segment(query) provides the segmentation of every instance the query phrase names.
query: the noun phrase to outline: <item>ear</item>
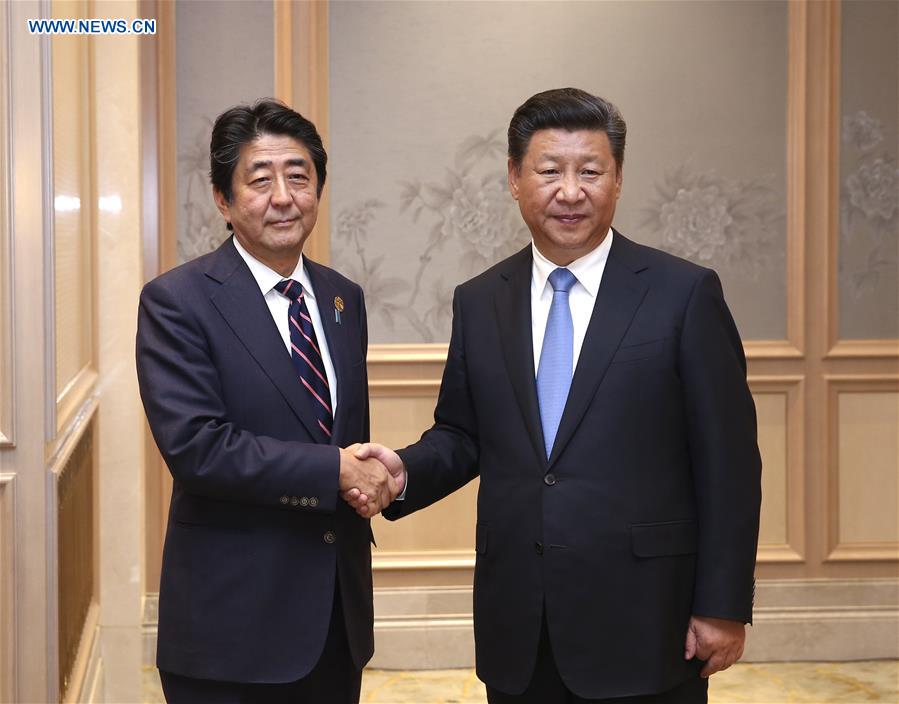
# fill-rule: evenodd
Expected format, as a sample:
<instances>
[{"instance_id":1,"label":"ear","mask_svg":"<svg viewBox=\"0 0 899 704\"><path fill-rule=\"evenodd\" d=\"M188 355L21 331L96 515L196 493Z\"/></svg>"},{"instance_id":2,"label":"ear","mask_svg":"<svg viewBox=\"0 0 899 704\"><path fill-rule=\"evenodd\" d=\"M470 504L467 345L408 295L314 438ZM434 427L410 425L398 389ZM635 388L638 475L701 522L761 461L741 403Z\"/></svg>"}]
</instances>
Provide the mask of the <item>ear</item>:
<instances>
[{"instance_id":1,"label":"ear","mask_svg":"<svg viewBox=\"0 0 899 704\"><path fill-rule=\"evenodd\" d=\"M223 216L227 223L231 223L230 209L230 205L222 192L217 188L213 186L213 195L214 201L218 209Z\"/></svg>"},{"instance_id":2,"label":"ear","mask_svg":"<svg viewBox=\"0 0 899 704\"><path fill-rule=\"evenodd\" d=\"M508 177L509 189L513 199L518 200L519 192L518 182L521 174L519 166L516 165L510 157L507 162L508 172Z\"/></svg>"},{"instance_id":3,"label":"ear","mask_svg":"<svg viewBox=\"0 0 899 704\"><path fill-rule=\"evenodd\" d=\"M615 196L616 200L620 198L623 178L623 166L616 168L616 173Z\"/></svg>"}]
</instances>

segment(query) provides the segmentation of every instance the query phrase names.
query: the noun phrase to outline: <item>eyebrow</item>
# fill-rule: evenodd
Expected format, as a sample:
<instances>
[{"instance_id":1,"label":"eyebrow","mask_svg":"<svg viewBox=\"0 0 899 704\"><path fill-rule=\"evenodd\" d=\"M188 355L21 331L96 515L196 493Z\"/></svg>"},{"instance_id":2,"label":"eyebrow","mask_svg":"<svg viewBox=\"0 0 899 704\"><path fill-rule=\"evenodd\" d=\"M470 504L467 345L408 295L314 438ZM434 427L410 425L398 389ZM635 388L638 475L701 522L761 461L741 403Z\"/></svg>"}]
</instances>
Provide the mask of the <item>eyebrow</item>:
<instances>
[{"instance_id":1,"label":"eyebrow","mask_svg":"<svg viewBox=\"0 0 899 704\"><path fill-rule=\"evenodd\" d=\"M550 153L543 153L538 156L537 161L544 160L553 161L557 161L563 158L562 156ZM602 157L597 153L587 154L583 160L584 162L595 161L601 161Z\"/></svg>"},{"instance_id":2,"label":"eyebrow","mask_svg":"<svg viewBox=\"0 0 899 704\"><path fill-rule=\"evenodd\" d=\"M273 162L270 160L260 160L249 163L247 170L251 172L259 169L271 167ZM286 166L303 167L303 168L308 167L308 161L302 158L293 158L295 159L290 159L285 162Z\"/></svg>"}]
</instances>

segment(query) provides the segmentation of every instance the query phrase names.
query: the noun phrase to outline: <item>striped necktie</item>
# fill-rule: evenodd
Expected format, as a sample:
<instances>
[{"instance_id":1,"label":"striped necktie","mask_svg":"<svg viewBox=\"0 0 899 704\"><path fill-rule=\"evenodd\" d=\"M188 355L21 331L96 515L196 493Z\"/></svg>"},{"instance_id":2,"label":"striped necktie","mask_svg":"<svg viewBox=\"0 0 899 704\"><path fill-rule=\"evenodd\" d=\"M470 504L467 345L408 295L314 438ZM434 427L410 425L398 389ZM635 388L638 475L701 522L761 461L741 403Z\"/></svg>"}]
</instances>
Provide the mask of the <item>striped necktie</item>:
<instances>
[{"instance_id":1,"label":"striped necktie","mask_svg":"<svg viewBox=\"0 0 899 704\"><path fill-rule=\"evenodd\" d=\"M313 325L306 303L302 284L292 279L280 281L274 288L291 301L288 313L292 362L299 376L300 381L308 393L313 412L321 429L327 437L331 437L333 421L329 383Z\"/></svg>"}]
</instances>

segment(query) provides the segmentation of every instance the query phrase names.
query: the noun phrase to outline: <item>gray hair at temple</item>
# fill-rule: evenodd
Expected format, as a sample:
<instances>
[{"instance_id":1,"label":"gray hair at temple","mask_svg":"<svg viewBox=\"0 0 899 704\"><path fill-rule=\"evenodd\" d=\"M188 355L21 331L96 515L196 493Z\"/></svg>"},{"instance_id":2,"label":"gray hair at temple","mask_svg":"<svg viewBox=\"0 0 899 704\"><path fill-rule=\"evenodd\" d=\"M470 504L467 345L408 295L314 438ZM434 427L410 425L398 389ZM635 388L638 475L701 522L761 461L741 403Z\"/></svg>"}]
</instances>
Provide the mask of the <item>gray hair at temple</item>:
<instances>
[{"instance_id":1,"label":"gray hair at temple","mask_svg":"<svg viewBox=\"0 0 899 704\"><path fill-rule=\"evenodd\" d=\"M560 129L569 131L584 130L594 130L606 132L619 173L623 165L626 137L626 124L618 108L609 101L576 88L561 88L541 92L531 97L515 111L508 129L508 155L516 168L520 167L532 136L537 131L547 129Z\"/></svg>"}]
</instances>

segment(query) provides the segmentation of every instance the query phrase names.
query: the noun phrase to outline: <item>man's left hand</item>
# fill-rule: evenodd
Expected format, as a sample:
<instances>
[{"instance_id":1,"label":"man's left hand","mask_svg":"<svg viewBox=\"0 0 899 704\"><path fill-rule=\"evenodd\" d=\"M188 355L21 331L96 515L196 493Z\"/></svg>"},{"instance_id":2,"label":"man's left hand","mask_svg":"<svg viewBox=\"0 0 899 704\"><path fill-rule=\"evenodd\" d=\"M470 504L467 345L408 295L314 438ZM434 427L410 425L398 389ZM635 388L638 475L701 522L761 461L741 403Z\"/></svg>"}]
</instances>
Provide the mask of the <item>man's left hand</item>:
<instances>
[{"instance_id":1,"label":"man's left hand","mask_svg":"<svg viewBox=\"0 0 899 704\"><path fill-rule=\"evenodd\" d=\"M706 662L699 676L706 678L715 673L726 669L736 662L743 654L745 638L745 627L743 623L731 620L707 617L691 616L686 635L684 658L690 661L694 656Z\"/></svg>"}]
</instances>

